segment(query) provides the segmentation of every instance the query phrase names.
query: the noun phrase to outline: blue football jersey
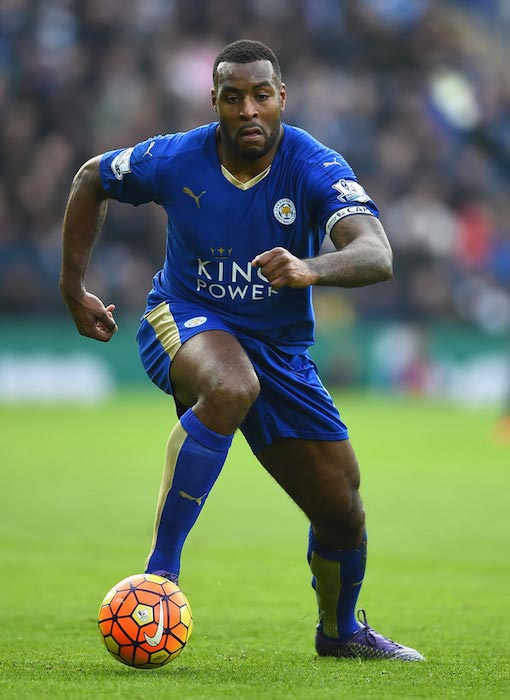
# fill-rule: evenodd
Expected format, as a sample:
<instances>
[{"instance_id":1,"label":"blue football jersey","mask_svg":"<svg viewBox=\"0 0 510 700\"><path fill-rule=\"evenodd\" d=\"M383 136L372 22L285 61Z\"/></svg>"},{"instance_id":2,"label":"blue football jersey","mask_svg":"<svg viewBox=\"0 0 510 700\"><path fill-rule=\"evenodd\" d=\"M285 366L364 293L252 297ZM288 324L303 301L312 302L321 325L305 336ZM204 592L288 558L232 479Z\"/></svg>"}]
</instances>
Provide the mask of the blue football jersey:
<instances>
[{"instance_id":1,"label":"blue football jersey","mask_svg":"<svg viewBox=\"0 0 510 700\"><path fill-rule=\"evenodd\" d=\"M250 262L256 255L280 245L299 258L316 257L324 237L338 220L352 214L378 215L376 206L357 181L351 168L340 154L324 146L303 130L285 124L283 137L272 164L249 182L241 183L221 165L217 152L215 133L219 124L213 123L187 132L155 137L130 148L104 153L101 162L101 175L104 189L111 198L136 205L153 201L163 206L168 216L166 255L163 269L156 274L148 301L149 310L166 299L189 301L215 312L233 329L274 344L291 353L301 352L314 341L314 320L310 288L273 290L258 268L253 268Z\"/></svg>"}]
</instances>

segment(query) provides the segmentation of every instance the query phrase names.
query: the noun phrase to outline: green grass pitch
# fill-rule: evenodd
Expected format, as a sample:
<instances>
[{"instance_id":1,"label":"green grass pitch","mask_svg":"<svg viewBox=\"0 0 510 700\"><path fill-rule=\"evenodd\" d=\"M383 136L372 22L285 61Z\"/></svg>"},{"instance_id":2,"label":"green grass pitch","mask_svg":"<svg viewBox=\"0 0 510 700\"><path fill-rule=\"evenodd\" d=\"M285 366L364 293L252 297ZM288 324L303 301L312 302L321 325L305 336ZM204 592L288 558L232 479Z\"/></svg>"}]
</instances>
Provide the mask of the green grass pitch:
<instances>
[{"instance_id":1,"label":"green grass pitch","mask_svg":"<svg viewBox=\"0 0 510 700\"><path fill-rule=\"evenodd\" d=\"M186 698L288 699L510 698L509 551L509 448L494 440L497 411L465 409L427 402L350 394L335 397L348 426L362 467L362 491L368 515L369 563L360 602L374 628L423 652L427 663L369 662L317 658L312 644L317 612L306 561L307 522L253 458L239 435L223 472L185 548L181 584L193 608L195 629L189 645L177 659L158 671L141 671L122 666L108 655L97 633L96 614L103 595L118 579L141 571L149 544L166 437L176 417L168 400L154 390L146 394L124 395L97 407L0 407L0 454L2 478L0 517L1 556L0 699Z\"/></svg>"}]
</instances>

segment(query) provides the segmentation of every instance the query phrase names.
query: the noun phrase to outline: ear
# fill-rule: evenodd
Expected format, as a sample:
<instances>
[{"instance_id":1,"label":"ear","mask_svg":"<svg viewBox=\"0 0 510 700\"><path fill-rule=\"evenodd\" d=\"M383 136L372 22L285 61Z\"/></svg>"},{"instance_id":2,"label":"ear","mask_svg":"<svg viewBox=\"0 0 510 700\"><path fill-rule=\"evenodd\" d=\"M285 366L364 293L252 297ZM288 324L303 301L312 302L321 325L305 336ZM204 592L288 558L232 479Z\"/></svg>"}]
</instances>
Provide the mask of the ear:
<instances>
[{"instance_id":1,"label":"ear","mask_svg":"<svg viewBox=\"0 0 510 700\"><path fill-rule=\"evenodd\" d=\"M211 100L214 111L217 112L217 101L216 92L214 87L212 87L211 90Z\"/></svg>"},{"instance_id":2,"label":"ear","mask_svg":"<svg viewBox=\"0 0 510 700\"><path fill-rule=\"evenodd\" d=\"M279 93L281 109L282 113L285 109L286 101L286 87L285 83L281 82Z\"/></svg>"}]
</instances>

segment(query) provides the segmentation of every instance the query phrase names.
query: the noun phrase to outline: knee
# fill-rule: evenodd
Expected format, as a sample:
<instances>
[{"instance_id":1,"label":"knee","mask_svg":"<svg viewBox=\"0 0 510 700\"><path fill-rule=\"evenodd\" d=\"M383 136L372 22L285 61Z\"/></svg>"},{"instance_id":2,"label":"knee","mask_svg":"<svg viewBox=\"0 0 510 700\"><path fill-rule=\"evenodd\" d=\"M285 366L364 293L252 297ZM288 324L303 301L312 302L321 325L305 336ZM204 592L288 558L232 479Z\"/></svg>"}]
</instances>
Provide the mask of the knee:
<instances>
[{"instance_id":1,"label":"knee","mask_svg":"<svg viewBox=\"0 0 510 700\"><path fill-rule=\"evenodd\" d=\"M215 410L222 412L226 410L237 413L242 420L250 408L257 398L260 390L260 386L256 376L240 377L228 377L218 378L210 388L205 399Z\"/></svg>"},{"instance_id":2,"label":"knee","mask_svg":"<svg viewBox=\"0 0 510 700\"><path fill-rule=\"evenodd\" d=\"M196 410L207 415L207 421L218 433L231 433L235 431L244 419L249 410L257 398L260 391L260 384L254 371L244 376L231 376L217 377L205 387L196 405Z\"/></svg>"}]
</instances>

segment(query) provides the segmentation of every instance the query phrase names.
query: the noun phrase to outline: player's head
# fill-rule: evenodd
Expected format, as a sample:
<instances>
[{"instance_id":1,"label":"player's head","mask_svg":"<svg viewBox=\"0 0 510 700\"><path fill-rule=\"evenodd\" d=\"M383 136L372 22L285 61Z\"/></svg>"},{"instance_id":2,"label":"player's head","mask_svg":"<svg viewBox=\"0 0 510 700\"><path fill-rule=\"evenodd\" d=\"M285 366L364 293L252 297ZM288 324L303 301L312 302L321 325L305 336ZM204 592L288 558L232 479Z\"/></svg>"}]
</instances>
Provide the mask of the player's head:
<instances>
[{"instance_id":1,"label":"player's head","mask_svg":"<svg viewBox=\"0 0 510 700\"><path fill-rule=\"evenodd\" d=\"M214 63L213 74L212 103L218 115L222 145L232 154L251 160L256 160L266 155L274 147L281 132L281 114L285 105L285 86L281 79L281 72L278 60L273 52L261 42L248 40L240 40L226 46L218 55Z\"/></svg>"},{"instance_id":2,"label":"player's head","mask_svg":"<svg viewBox=\"0 0 510 700\"><path fill-rule=\"evenodd\" d=\"M251 63L255 61L264 61L268 60L272 65L276 82L281 84L281 70L278 59L272 50L262 43L258 41L242 39L229 44L219 53L215 60L213 68L213 84L217 88L218 68L219 64L225 62L242 64Z\"/></svg>"}]
</instances>

